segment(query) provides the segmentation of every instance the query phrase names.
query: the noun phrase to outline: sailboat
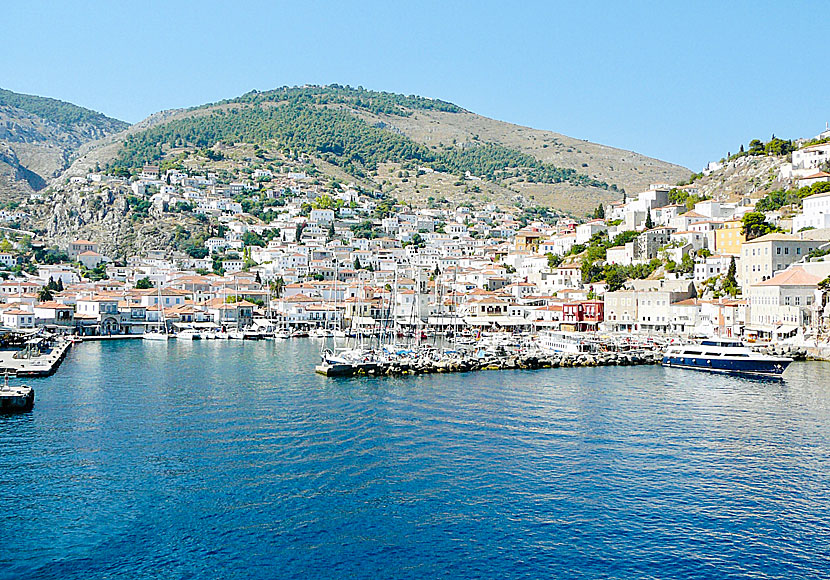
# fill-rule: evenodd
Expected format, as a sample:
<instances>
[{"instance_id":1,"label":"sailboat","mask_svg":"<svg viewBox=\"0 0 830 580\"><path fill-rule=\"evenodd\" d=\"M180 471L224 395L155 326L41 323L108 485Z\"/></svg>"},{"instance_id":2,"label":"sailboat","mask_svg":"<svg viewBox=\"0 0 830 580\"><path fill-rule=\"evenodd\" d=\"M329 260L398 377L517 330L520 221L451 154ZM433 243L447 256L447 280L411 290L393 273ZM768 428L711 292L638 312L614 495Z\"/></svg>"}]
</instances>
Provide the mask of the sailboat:
<instances>
[{"instance_id":1,"label":"sailboat","mask_svg":"<svg viewBox=\"0 0 830 580\"><path fill-rule=\"evenodd\" d=\"M158 289L158 299L157 304L159 312L159 323L156 328L157 329L145 332L142 336L143 340L162 341L166 341L176 337L175 335L168 332L164 315L164 309L161 297L160 283Z\"/></svg>"},{"instance_id":2,"label":"sailboat","mask_svg":"<svg viewBox=\"0 0 830 580\"><path fill-rule=\"evenodd\" d=\"M245 334L240 326L239 313L239 309L237 305L236 307L235 317L236 321L236 328L233 330L229 330L227 333L228 338L232 340L245 340ZM239 289L238 278L236 284L235 294L234 298L236 302L235 303L239 301Z\"/></svg>"}]
</instances>

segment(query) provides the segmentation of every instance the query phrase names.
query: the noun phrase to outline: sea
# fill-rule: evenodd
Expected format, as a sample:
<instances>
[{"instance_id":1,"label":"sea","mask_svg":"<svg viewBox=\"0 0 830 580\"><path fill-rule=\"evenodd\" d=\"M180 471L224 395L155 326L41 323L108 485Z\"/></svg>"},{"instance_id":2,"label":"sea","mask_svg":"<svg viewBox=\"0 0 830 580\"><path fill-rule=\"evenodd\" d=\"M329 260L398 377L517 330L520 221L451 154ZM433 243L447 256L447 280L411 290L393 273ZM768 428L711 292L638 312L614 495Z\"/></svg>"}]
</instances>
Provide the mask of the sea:
<instances>
[{"instance_id":1,"label":"sea","mask_svg":"<svg viewBox=\"0 0 830 580\"><path fill-rule=\"evenodd\" d=\"M36 406L30 414L0 417L0 579L404 578L823 579L830 577L830 363L793 363L782 381L754 380L655 366L499 371L390 378L326 378L313 374L321 342L302 339L282 341L104 342L75 345L55 376L26 381L36 389Z\"/></svg>"}]
</instances>

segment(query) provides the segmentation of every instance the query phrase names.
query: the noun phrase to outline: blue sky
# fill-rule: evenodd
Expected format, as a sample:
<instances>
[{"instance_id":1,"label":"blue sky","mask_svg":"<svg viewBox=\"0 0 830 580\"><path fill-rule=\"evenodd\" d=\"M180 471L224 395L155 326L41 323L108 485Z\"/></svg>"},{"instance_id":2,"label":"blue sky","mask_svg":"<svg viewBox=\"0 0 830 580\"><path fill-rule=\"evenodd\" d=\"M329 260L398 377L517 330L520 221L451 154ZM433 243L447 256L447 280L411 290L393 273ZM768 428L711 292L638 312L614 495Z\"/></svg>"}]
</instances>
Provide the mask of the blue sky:
<instances>
[{"instance_id":1,"label":"blue sky","mask_svg":"<svg viewBox=\"0 0 830 580\"><path fill-rule=\"evenodd\" d=\"M161 109L185 107L285 85L336 83L441 98L486 116L632 150L696 169L754 138L814 136L830 121L830 76L826 71L830 23L823 0L784 2L489 2L348 2L300 0L293 2L218 2L102 1L48 2L33 0L2 7L0 87L64 99L134 123Z\"/></svg>"}]
</instances>

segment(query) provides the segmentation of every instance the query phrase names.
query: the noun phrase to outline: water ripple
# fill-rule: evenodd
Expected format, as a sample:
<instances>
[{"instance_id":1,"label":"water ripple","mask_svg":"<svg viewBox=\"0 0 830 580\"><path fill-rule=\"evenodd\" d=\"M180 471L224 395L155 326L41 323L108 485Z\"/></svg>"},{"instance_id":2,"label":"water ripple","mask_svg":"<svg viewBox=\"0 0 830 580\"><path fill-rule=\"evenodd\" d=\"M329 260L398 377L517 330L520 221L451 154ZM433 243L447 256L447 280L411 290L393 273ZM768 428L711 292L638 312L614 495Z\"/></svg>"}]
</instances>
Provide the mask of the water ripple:
<instances>
[{"instance_id":1,"label":"water ripple","mask_svg":"<svg viewBox=\"0 0 830 580\"><path fill-rule=\"evenodd\" d=\"M283 343L85 344L73 351L57 375L37 382L37 407L32 415L0 418L0 547L0 578L306 578L311 577L450 578L828 578L830 564L830 364L793 364L784 383L759 382L663 368L565 369L379 379L328 380L308 373L320 346L292 340Z\"/></svg>"}]
</instances>

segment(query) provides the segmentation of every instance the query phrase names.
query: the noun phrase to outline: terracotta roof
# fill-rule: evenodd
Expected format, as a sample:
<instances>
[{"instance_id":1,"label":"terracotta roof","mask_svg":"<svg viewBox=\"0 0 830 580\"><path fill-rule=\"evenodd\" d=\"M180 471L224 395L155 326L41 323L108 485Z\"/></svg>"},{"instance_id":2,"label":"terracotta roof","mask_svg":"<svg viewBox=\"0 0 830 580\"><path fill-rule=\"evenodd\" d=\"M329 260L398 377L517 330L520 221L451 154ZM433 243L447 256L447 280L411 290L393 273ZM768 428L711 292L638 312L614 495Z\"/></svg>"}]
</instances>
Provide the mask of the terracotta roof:
<instances>
[{"instance_id":1,"label":"terracotta roof","mask_svg":"<svg viewBox=\"0 0 830 580\"><path fill-rule=\"evenodd\" d=\"M807 272L801 267L795 266L788 269L774 276L768 280L756 284L756 286L812 286L816 285L821 281L820 277Z\"/></svg>"},{"instance_id":2,"label":"terracotta roof","mask_svg":"<svg viewBox=\"0 0 830 580\"><path fill-rule=\"evenodd\" d=\"M56 309L72 309L72 306L71 306L53 301L48 301L35 305L35 308Z\"/></svg>"}]
</instances>

